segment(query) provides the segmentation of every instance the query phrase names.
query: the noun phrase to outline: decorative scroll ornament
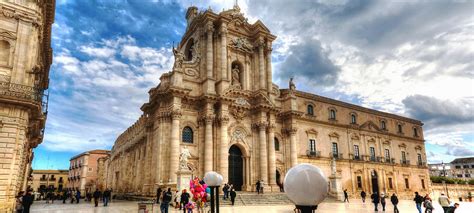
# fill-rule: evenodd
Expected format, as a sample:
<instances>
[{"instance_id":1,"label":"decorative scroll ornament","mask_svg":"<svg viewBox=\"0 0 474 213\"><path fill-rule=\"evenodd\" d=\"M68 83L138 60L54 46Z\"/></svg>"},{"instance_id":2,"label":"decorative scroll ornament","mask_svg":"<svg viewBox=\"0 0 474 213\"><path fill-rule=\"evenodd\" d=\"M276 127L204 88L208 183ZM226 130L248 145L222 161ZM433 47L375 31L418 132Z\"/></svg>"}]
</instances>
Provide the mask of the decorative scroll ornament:
<instances>
[{"instance_id":1,"label":"decorative scroll ornament","mask_svg":"<svg viewBox=\"0 0 474 213\"><path fill-rule=\"evenodd\" d=\"M246 115L247 114L245 109L241 108L234 108L230 111L231 113L237 121L241 121Z\"/></svg>"},{"instance_id":2,"label":"decorative scroll ornament","mask_svg":"<svg viewBox=\"0 0 474 213\"><path fill-rule=\"evenodd\" d=\"M232 135L232 141L244 141L245 137L246 137L246 133L239 129L237 129L237 131L236 129Z\"/></svg>"},{"instance_id":3,"label":"decorative scroll ornament","mask_svg":"<svg viewBox=\"0 0 474 213\"><path fill-rule=\"evenodd\" d=\"M249 53L250 53L253 51L254 47L247 39L242 37L237 37L239 38L233 38L230 43L230 47Z\"/></svg>"}]
</instances>

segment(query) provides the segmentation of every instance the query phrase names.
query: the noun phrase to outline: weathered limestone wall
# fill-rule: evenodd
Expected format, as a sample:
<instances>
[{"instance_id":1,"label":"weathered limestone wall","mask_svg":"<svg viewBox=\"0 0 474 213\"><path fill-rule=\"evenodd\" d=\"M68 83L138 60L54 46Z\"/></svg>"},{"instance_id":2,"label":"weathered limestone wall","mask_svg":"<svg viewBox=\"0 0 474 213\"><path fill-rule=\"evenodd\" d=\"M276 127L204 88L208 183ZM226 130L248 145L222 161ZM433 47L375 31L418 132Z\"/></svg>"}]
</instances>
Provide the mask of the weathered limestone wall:
<instances>
[{"instance_id":1,"label":"weathered limestone wall","mask_svg":"<svg viewBox=\"0 0 474 213\"><path fill-rule=\"evenodd\" d=\"M432 198L437 200L437 198L443 193L446 195L448 195L452 202L460 202L459 198L462 198L464 202L468 200L469 193L470 193L474 200L474 185L464 184L447 184L433 183L432 185L432 189L431 194Z\"/></svg>"}]
</instances>

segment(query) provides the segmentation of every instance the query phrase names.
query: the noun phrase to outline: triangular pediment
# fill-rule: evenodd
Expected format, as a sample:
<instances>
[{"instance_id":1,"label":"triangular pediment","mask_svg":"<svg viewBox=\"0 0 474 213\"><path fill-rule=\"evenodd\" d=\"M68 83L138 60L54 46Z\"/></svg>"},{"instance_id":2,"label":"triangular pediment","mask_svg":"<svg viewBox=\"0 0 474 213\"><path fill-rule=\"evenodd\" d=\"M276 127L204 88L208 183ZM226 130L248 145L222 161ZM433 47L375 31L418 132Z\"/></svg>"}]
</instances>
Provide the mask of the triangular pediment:
<instances>
[{"instance_id":1,"label":"triangular pediment","mask_svg":"<svg viewBox=\"0 0 474 213\"><path fill-rule=\"evenodd\" d=\"M373 130L380 131L380 128L372 121L368 121L364 123L360 126L360 129L364 129Z\"/></svg>"},{"instance_id":2,"label":"triangular pediment","mask_svg":"<svg viewBox=\"0 0 474 213\"><path fill-rule=\"evenodd\" d=\"M256 30L259 29L265 32L271 33L270 32L270 30L259 20L257 20L252 26L252 28Z\"/></svg>"}]
</instances>

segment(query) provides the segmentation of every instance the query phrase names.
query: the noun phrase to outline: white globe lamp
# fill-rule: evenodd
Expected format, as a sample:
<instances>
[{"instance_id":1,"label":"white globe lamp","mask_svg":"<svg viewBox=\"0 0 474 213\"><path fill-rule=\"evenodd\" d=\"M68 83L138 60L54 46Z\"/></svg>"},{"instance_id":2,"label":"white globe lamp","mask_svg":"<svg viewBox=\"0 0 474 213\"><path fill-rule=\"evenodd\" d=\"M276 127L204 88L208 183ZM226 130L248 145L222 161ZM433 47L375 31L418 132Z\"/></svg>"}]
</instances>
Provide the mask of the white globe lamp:
<instances>
[{"instance_id":1,"label":"white globe lamp","mask_svg":"<svg viewBox=\"0 0 474 213\"><path fill-rule=\"evenodd\" d=\"M295 204L297 209L301 210L302 213L310 213L315 211L318 204L322 202L328 195L328 181L326 177L321 170L321 169L311 164L303 163L304 164L299 164L291 168L287 173L284 180L284 188L285 192L290 200Z\"/></svg>"}]
</instances>

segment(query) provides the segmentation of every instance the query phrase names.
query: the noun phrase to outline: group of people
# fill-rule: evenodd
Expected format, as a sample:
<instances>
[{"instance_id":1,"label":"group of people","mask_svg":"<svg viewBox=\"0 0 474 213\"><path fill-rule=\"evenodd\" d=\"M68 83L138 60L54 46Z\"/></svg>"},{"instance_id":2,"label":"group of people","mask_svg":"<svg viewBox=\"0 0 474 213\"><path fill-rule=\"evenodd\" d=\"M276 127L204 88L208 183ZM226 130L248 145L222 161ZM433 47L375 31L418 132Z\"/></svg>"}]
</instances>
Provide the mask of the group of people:
<instances>
[{"instance_id":1,"label":"group of people","mask_svg":"<svg viewBox=\"0 0 474 213\"><path fill-rule=\"evenodd\" d=\"M224 183L223 190L224 195L223 198L224 200L229 199L229 194L230 196L231 204L234 205L235 201L236 193L234 188L232 184L230 184L226 183L225 185Z\"/></svg>"},{"instance_id":2,"label":"group of people","mask_svg":"<svg viewBox=\"0 0 474 213\"><path fill-rule=\"evenodd\" d=\"M415 201L416 205L416 207L419 213L422 213L422 204L424 208L425 206L425 213L432 213L434 209L433 204L431 197L427 194L423 197L417 192L415 192L415 196L413 200ZM438 201L442 208L444 213L454 213L457 208L459 207L459 203L454 203L453 206L450 206L451 201L449 199L444 193L441 193L441 195L438 199Z\"/></svg>"},{"instance_id":3,"label":"group of people","mask_svg":"<svg viewBox=\"0 0 474 213\"><path fill-rule=\"evenodd\" d=\"M190 193L188 193L186 189L183 189L180 194L179 190L175 192L174 196L173 195L171 191L171 188L168 188L167 191L163 191L160 187L157 190L157 196L156 203L160 205L160 209L161 213L168 213L169 211L169 206L173 204L172 203L173 197L174 197L174 208L176 209L183 210L183 213L192 213L195 208L197 208L198 212L202 212L203 206L204 201L200 198L196 198L195 202L191 201L191 197Z\"/></svg>"},{"instance_id":4,"label":"group of people","mask_svg":"<svg viewBox=\"0 0 474 213\"><path fill-rule=\"evenodd\" d=\"M415 201L418 212L422 213L422 205L425 209L425 213L432 213L434 209L433 205L432 200L428 194L424 197L415 192L415 196L413 200ZM374 206L374 210L377 211L380 203L382 207L382 211L385 211L386 207L386 200L389 197L383 193L378 194L378 192L374 192L370 197ZM442 193L438 200L444 211L444 213L454 213L459 206L458 202L452 206L450 206L450 199ZM399 211L397 206L399 202L398 196L394 193L390 197L391 202L394 207L394 213L398 213ZM365 191L361 191L360 195L363 203L365 203L366 197L367 195ZM344 191L344 202L349 202L347 190L346 188Z\"/></svg>"}]
</instances>

